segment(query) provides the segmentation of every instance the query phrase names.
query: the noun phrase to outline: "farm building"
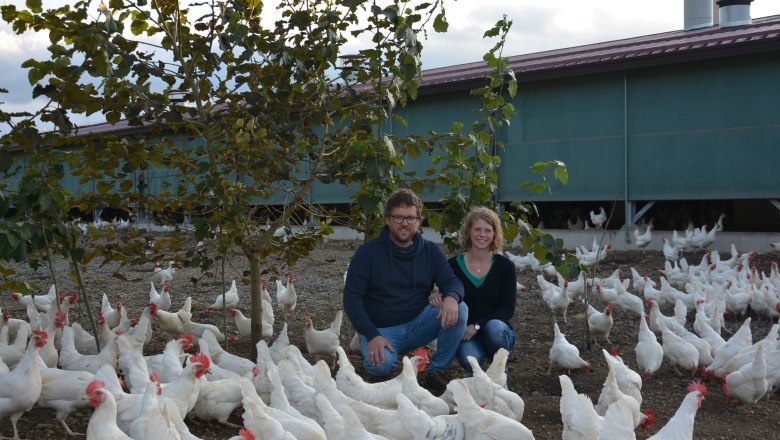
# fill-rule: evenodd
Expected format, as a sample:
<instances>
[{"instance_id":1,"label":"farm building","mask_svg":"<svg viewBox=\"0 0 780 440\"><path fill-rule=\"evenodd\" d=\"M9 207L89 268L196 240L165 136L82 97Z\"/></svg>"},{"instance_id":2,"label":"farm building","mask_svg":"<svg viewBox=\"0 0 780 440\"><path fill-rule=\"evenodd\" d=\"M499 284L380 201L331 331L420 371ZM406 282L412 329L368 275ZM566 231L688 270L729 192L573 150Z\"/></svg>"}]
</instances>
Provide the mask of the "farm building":
<instances>
[{"instance_id":1,"label":"farm building","mask_svg":"<svg viewBox=\"0 0 780 440\"><path fill-rule=\"evenodd\" d=\"M511 125L502 127L495 137L505 146L494 153L500 156L498 201L532 200L540 205L545 227L566 229L568 222L588 218L588 212L602 206L613 215L609 227L617 230L629 220L653 219L658 229L684 229L690 220L697 225L711 223L725 212L727 231L780 232L780 147L780 16L750 19L749 1L720 1L720 10L712 14L711 2L703 0L704 9L687 8L683 30L570 48L509 57L520 86L514 104L518 112ZM482 84L488 69L482 61L424 71L417 100L396 111L409 125L388 122L385 130L397 136L447 130L453 121L472 121L476 100L467 92ZM567 163L570 179L566 187L554 182L550 193L527 194L519 184L535 178L529 168L533 163L555 159ZM320 185L311 189L311 199L328 204L349 203L348 188ZM120 124L100 124L81 128L79 134L134 135L145 128ZM143 191L156 192L167 176L152 169L143 173ZM409 167L420 170L429 166L425 157L407 162ZM436 202L438 193L424 194L426 202Z\"/></svg>"}]
</instances>

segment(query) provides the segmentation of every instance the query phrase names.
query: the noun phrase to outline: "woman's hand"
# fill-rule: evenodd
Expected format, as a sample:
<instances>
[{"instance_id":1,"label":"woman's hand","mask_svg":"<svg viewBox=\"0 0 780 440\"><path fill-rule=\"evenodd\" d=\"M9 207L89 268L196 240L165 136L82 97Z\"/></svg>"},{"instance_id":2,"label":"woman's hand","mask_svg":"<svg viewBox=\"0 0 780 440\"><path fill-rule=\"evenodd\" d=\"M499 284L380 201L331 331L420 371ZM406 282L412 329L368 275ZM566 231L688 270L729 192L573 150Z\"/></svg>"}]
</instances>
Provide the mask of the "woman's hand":
<instances>
[{"instance_id":1,"label":"woman's hand","mask_svg":"<svg viewBox=\"0 0 780 440\"><path fill-rule=\"evenodd\" d=\"M470 340L473 336L475 336L477 332L474 325L472 324L471 324L466 327L463 338L464 341Z\"/></svg>"}]
</instances>

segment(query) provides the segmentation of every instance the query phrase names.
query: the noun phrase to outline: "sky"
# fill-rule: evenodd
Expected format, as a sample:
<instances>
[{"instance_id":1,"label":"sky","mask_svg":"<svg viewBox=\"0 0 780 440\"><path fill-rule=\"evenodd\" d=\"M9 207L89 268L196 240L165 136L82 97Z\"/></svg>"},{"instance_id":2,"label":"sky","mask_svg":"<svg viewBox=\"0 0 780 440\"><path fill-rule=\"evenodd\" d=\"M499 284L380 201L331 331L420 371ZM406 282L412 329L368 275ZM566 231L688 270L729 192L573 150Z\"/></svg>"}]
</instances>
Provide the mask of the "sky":
<instances>
[{"instance_id":1,"label":"sky","mask_svg":"<svg viewBox=\"0 0 780 440\"><path fill-rule=\"evenodd\" d=\"M505 15L513 22L506 46L505 56L525 54L660 33L683 29L683 0L601 0L595 1L573 0L551 0L542 2L535 0L444 0L450 30L445 34L438 34L431 30L423 38L423 69L480 61L483 55L498 40L482 38L484 32ZM6 111L31 111L39 105L31 101L31 91L26 70L19 67L23 61L30 58L42 59L45 55L48 42L45 35L30 33L15 35L7 24L0 22L0 88L6 88L10 93L0 95L0 106ZM755 0L751 6L751 17L756 18L780 14L780 0ZM66 2L62 0L43 0L44 8L56 7ZM24 0L4 0L21 8ZM103 122L93 119L75 121L80 124ZM96 12L100 0L93 0Z\"/></svg>"}]
</instances>

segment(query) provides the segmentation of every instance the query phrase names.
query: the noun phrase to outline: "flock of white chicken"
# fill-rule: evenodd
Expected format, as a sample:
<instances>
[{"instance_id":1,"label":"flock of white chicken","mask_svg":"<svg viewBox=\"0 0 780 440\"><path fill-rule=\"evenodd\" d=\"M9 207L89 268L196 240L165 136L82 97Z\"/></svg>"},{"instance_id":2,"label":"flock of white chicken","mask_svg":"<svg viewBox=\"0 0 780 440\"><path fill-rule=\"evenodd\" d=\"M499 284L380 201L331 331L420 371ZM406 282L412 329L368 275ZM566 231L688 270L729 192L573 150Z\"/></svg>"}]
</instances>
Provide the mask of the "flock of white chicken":
<instances>
[{"instance_id":1,"label":"flock of white chicken","mask_svg":"<svg viewBox=\"0 0 780 440\"><path fill-rule=\"evenodd\" d=\"M560 407L564 428L563 439L635 438L632 430L622 427L638 425L655 417L640 412L642 379L648 380L665 365L677 371L686 370L705 379L714 379L730 402L755 403L768 398L780 386L780 325L774 324L765 338L754 342L751 331L751 317L745 317L749 311L756 316L774 321L780 316L780 274L776 263L772 263L770 274L762 273L750 265L752 254L739 252L733 244L727 259L715 251L707 252L698 264L689 264L679 253L679 249L691 250L704 245L683 245L679 237L675 242L681 247L673 252L664 250L666 261L658 279L654 280L631 267L631 278L621 279L620 268L606 278L587 278L582 274L575 280L566 280L549 267L539 265L531 255L514 255L506 253L520 269L534 268L542 298L552 312L554 339L549 352L550 373L554 366L568 371L575 370L590 371L591 363L582 357L577 347L569 342L558 326L559 317L566 323L568 308L575 307L586 313L590 341L610 344L609 335L613 328L615 310L633 316L639 329L634 351L639 372L632 371L621 359L604 352L610 370L596 405L584 394L577 394L570 378L565 375L560 376L562 392ZM699 382L691 382L688 394L672 419L652 439L692 439L695 416L707 389ZM598 245L595 240L591 249L577 249L577 255L582 263L584 254L593 264L605 258L610 246ZM732 334L725 334L724 316L743 320L738 330ZM661 307L673 308L674 314L668 317L661 313ZM557 282L548 281L545 275L557 276ZM592 292L587 302L586 291ZM711 231L723 229L716 225Z\"/></svg>"},{"instance_id":2,"label":"flock of white chicken","mask_svg":"<svg viewBox=\"0 0 780 440\"><path fill-rule=\"evenodd\" d=\"M175 270L172 264L165 269L155 266L148 305L137 318L104 293L95 336L76 322L69 322L69 310L77 299L75 292L57 295L52 286L47 295L27 296L10 294L27 308L27 319L12 318L7 307L0 314L0 421L8 420L18 440L17 421L34 406L53 409L65 433L74 434L65 421L73 411L93 411L85 434L91 439L195 438L187 424L192 420L223 423L236 429L236 438L305 439L497 439L534 438L522 422L525 404L519 394L506 389L508 352L502 350L484 372L472 361L473 376L452 381L443 397L435 397L417 384L417 373L424 368L425 356L403 357L403 369L395 379L370 384L359 376L340 344L342 314L339 310L326 328L316 330L310 316L302 315L304 348L290 344L286 320L294 316L297 299L292 273L285 284L277 280L275 302L263 281L263 339L258 343L255 361L230 353L220 345L227 337L213 323L193 321L192 299L188 296L178 310L172 310L171 283ZM669 257L658 281L631 269L631 278L621 279L619 270L607 278L567 280L532 257L507 254L519 268L536 270L541 296L552 312L554 341L549 350L550 370L589 370L591 365L558 327L558 316L565 322L570 306L586 314L591 340L610 344L614 312L635 315L639 330L635 348L637 372L619 358L603 351L609 370L596 404L576 391L569 375L560 375L563 439L635 439L634 429L653 422L652 413L642 410L641 384L663 367L693 372L705 379L717 379L728 399L753 404L770 395L780 382L780 345L777 324L764 339L753 342L749 316L733 335L725 335L724 314L742 318L749 312L775 320L780 314L780 274L775 263L768 275L750 268L750 254L738 252L733 246L728 259L710 251L697 265ZM651 438L692 438L695 416L708 390L699 381L692 381L675 416ZM250 338L251 322L238 310L239 294L235 281L205 309L228 311L240 336ZM581 248L578 253L593 265L607 257L609 246L594 244L591 249ZM147 354L144 349L154 333L168 335L163 353ZM280 333L267 345L274 328L274 308L285 317ZM240 411L244 426L235 426L228 418ZM660 308L673 308L675 314L664 317ZM587 291L592 291L591 300L582 305ZM310 364L302 349L318 362ZM330 360L339 362L337 370L327 364ZM544 275L558 278L550 282Z\"/></svg>"}]
</instances>

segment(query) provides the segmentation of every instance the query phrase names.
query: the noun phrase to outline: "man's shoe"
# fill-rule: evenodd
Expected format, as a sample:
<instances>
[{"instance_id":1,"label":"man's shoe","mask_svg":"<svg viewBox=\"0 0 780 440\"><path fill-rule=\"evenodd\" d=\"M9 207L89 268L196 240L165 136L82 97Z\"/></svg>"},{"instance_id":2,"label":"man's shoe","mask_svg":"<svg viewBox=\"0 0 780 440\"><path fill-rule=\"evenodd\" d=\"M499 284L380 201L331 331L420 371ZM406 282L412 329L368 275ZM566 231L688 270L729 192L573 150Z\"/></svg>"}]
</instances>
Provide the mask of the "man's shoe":
<instances>
[{"instance_id":1,"label":"man's shoe","mask_svg":"<svg viewBox=\"0 0 780 440\"><path fill-rule=\"evenodd\" d=\"M445 391L450 379L446 372L442 371L432 372L423 374L421 382L421 386L427 390L433 395L437 397L441 396Z\"/></svg>"}]
</instances>

